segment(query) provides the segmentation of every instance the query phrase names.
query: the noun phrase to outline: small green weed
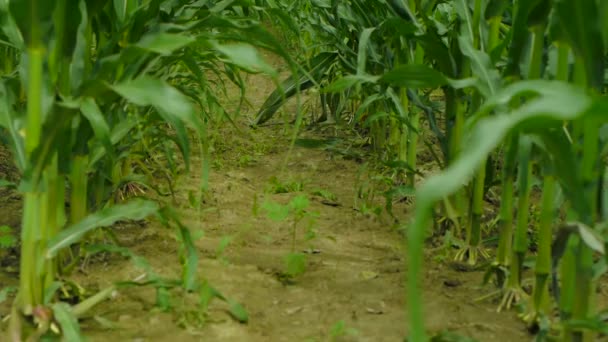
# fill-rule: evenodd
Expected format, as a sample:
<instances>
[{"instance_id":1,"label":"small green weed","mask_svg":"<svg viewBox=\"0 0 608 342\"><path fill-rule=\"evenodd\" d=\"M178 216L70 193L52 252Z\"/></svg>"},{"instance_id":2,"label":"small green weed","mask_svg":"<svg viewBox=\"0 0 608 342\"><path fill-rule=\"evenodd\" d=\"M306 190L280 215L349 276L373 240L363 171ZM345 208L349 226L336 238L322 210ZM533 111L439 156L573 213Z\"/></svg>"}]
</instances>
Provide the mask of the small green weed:
<instances>
[{"instance_id":1,"label":"small green weed","mask_svg":"<svg viewBox=\"0 0 608 342\"><path fill-rule=\"evenodd\" d=\"M12 228L8 226L4 225L5 226L0 226L0 249L6 249L14 247L17 245L17 238Z\"/></svg>"},{"instance_id":2,"label":"small green weed","mask_svg":"<svg viewBox=\"0 0 608 342\"><path fill-rule=\"evenodd\" d=\"M348 335L351 336L355 336L359 333L356 329L347 327L345 322L342 320L340 320L332 326L329 336L330 337L330 341L336 341L339 337L343 337Z\"/></svg>"},{"instance_id":3,"label":"small green weed","mask_svg":"<svg viewBox=\"0 0 608 342\"><path fill-rule=\"evenodd\" d=\"M262 208L266 213L268 218L277 222L282 222L289 219L291 221L292 237L292 241L291 252L285 257L286 267L286 277L292 278L304 273L306 269L306 255L302 253L297 253L296 249L297 227L304 219L308 219L306 238L308 242L316 236L314 228L315 224L315 219L319 214L315 212L311 212L307 210L310 204L309 199L304 195L298 195L291 200L288 204L284 205L268 200L263 203Z\"/></svg>"},{"instance_id":4,"label":"small green weed","mask_svg":"<svg viewBox=\"0 0 608 342\"><path fill-rule=\"evenodd\" d=\"M321 197L323 199L332 202L336 202L337 200L337 196L333 193L327 190L322 189L318 189L314 191L313 190L312 195Z\"/></svg>"},{"instance_id":5,"label":"small green weed","mask_svg":"<svg viewBox=\"0 0 608 342\"><path fill-rule=\"evenodd\" d=\"M272 176L274 177L270 178L269 185L267 188L267 192L274 194L289 193L302 191L304 187L303 182L299 181L292 181L282 182L277 179L279 178Z\"/></svg>"}]
</instances>

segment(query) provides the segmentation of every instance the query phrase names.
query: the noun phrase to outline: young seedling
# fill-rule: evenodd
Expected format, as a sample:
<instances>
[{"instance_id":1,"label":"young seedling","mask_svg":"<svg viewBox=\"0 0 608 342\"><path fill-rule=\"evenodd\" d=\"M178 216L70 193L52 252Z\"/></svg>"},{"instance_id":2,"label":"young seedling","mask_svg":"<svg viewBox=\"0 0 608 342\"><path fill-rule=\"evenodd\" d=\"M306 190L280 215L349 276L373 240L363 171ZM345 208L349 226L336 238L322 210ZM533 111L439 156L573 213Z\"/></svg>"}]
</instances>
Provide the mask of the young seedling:
<instances>
[{"instance_id":1,"label":"young seedling","mask_svg":"<svg viewBox=\"0 0 608 342\"><path fill-rule=\"evenodd\" d=\"M286 257L286 276L292 278L304 273L306 269L306 254L296 252L297 229L299 224L305 219L309 219L307 235L307 240L314 238L314 219L318 214L307 210L310 203L308 199L305 195L298 195L291 200L288 204L282 205L273 201L266 201L261 207L266 211L268 218L276 222L290 221L291 225L292 240L290 253Z\"/></svg>"}]
</instances>

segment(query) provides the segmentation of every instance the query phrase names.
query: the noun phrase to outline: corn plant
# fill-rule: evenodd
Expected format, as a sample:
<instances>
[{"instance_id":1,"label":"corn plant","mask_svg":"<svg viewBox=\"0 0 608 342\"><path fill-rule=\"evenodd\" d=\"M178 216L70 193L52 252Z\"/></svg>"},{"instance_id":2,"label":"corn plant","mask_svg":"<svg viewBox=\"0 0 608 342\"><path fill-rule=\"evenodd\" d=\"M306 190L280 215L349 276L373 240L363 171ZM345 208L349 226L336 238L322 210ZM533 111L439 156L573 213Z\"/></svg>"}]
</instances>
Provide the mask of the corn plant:
<instances>
[{"instance_id":1,"label":"corn plant","mask_svg":"<svg viewBox=\"0 0 608 342\"><path fill-rule=\"evenodd\" d=\"M11 316L10 338L16 341L43 336L60 324L62 333L69 339L77 338L78 330L75 319L116 290L115 285L71 307L56 301L60 282L87 252L119 250L107 247L91 248L84 243L96 228L109 226L120 220L140 220L152 215L160 216L166 224L177 222L176 231L185 247L182 254L184 268L183 278L178 284L191 291L195 286L197 259L188 230L167 208L161 210L158 202L141 199L121 201L112 196L125 184L140 181L135 171L152 178L152 172L142 158L158 158L158 154L174 155L174 150L165 142L174 142L188 169L192 132L197 137L204 160L201 190L204 190L209 165L205 134L205 122L212 118L199 115L192 100L209 113L219 108L216 94L207 83L205 68L210 68L217 74L223 74L216 65L224 62L230 79L239 84L238 70L273 73L251 45L236 44L240 42L254 43L289 58L278 42L257 24L237 16L238 8L212 4L153 0L147 1L7 0L0 2L0 51L5 58L0 78L0 122L22 175L19 189L25 198L21 236L20 286ZM167 286L146 266L146 275L157 287L158 293L166 293ZM222 29L223 35L218 36L212 29ZM67 197L70 204L69 210L63 206ZM74 253L74 246L80 246L80 253Z\"/></svg>"},{"instance_id":2,"label":"corn plant","mask_svg":"<svg viewBox=\"0 0 608 342\"><path fill-rule=\"evenodd\" d=\"M508 285L515 289L520 285L523 259L527 252L526 231L528 223L527 213L532 166L538 160L544 175L539 248L536 267L536 282L532 302L533 312L525 318L539 318L547 304L547 286L550 273L555 273L559 257L563 255L561 282L561 298L558 303L562 311L559 333L564 340L593 340L593 333L582 322L594 319L591 296L594 282L592 275L594 250L603 253L603 239L599 235L602 219L599 199L603 190L600 181L603 139L598 134L605 121L603 113L607 101L602 97L605 53L600 25L599 4L593 1L583 4L567 1L558 1L551 3L541 1L533 3L517 3L505 73L517 79L525 78L534 79L543 77L542 54L545 48L545 38L547 23L551 25L553 41L557 43L557 69L551 71L555 76L553 81L525 80L511 83L488 98L474 115L474 123L467 129L461 156L441 174L430 178L418 191L416 217L409 229L410 251L410 275L409 300L413 340L423 340L424 336L419 294L415 289L420 269L423 230L429 220L432 205L444 197L458 191L462 184L469 180L491 152L505 142L507 149L504 166L500 240L497 262L510 264ZM563 191L572 223L561 226L551 251L551 238L556 206L555 193L557 185ZM518 169L518 213L516 229L511 243L512 196L513 171L516 164ZM564 71L569 62L560 58L568 55L563 45L572 47L574 58L574 85L566 84L570 79ZM520 67L526 41L529 36L532 40L528 73L523 73ZM519 290L505 295L506 302L521 299ZM579 165L574 169L565 165ZM531 33L525 29L529 24Z\"/></svg>"},{"instance_id":3,"label":"corn plant","mask_svg":"<svg viewBox=\"0 0 608 342\"><path fill-rule=\"evenodd\" d=\"M594 257L593 252L604 253L603 222L605 214L604 174L605 140L603 136L606 82L608 7L606 1L537 0L533 1L458 0L450 1L397 1L377 1L371 9L362 2L354 1L347 6L337 1L297 1L284 6L302 9L301 16L291 20L280 18L277 22L302 33L303 54L314 63L299 76L293 76L282 83L287 92L275 91L259 111L256 124L269 120L286 98L318 83L324 93L334 93L353 103L355 127L368 136L379 156L393 158L407 169L407 186L415 185L417 143L421 132L420 120L425 118L443 156L434 158L444 171L428 179L417 191L415 220L408 226L409 280L408 300L412 341L425 340L420 293L417 288L421 270L421 258L426 226L435 215L435 204L441 204L442 215L451 222L456 236L466 238L465 247L456 253L456 260L472 263L491 257L482 241L485 201L492 187L499 185L498 242L495 260L490 269L496 275L501 311L519 303L525 307L522 317L529 324L547 322L553 304L560 307L560 320L551 326L563 340L587 340L593 338L592 328L603 330L592 304L592 294L602 260ZM523 290L524 261L529 255L528 229L531 223L529 212L533 192L541 192L537 253L534 269L534 289L530 299ZM437 87L443 91L442 110L432 107L426 96ZM541 179L540 190L532 187L535 176ZM272 2L270 8L282 8L280 3ZM493 172L494 163L500 166L497 176Z\"/></svg>"}]
</instances>

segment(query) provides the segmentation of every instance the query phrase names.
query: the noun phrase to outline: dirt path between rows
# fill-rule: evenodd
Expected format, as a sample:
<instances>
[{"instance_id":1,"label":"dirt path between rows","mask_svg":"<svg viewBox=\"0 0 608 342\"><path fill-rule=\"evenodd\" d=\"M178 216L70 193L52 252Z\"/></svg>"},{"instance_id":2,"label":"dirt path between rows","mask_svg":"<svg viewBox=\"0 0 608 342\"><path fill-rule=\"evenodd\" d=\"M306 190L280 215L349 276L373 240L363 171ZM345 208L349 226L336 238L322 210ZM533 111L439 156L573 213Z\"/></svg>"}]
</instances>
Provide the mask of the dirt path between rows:
<instances>
[{"instance_id":1,"label":"dirt path between rows","mask_svg":"<svg viewBox=\"0 0 608 342\"><path fill-rule=\"evenodd\" d=\"M249 324L239 323L226 313L227 304L215 301L205 316L196 315L196 296L173 296L173 310L165 313L154 307L155 293L149 288L126 289L94 310L95 319L88 319L82 322L83 334L93 341L328 341L339 334L342 341L402 341L407 334L407 319L405 311L405 276L406 264L401 235L387 221L356 211L356 180L362 164L322 150L295 147L284 169L290 137L280 125L250 130L244 124L239 126L252 137L240 134L232 127L224 128L214 138L214 167L210 180L210 189L199 218L198 211L188 206L188 192L197 190L200 180L195 173L179 181L177 202L183 220L192 230L200 257L200 275L226 296L240 302L249 313ZM523 341L531 339L513 313L496 313L493 303L477 303L472 300L484 293L479 289L482 273L460 273L436 261L433 255L428 255L424 283L426 321L430 331L451 330L481 341ZM298 231L298 251L308 251L307 271L291 284L285 284L279 275L284 269L284 256L290 251L292 234L288 224L270 221L261 210L254 216L254 206L268 199L285 204L300 193L310 199L310 211L317 212L316 237L309 242L304 242L305 228ZM158 273L168 276L179 276L178 245L172 232L152 223L144 227L124 228L117 234L123 244L147 259ZM80 284L90 288L102 288L117 280L133 279L141 273L129 261L113 258L108 261L92 264ZM252 76L247 79L250 91L247 95L253 109L244 110L243 116L251 117L274 86L264 76ZM272 176L282 181L301 181L304 187L299 191L280 194L266 194ZM406 204L397 204L395 213L405 219L409 213ZM321 189L336 196L332 202L312 194Z\"/></svg>"},{"instance_id":2,"label":"dirt path between rows","mask_svg":"<svg viewBox=\"0 0 608 342\"><path fill-rule=\"evenodd\" d=\"M237 322L226 313L226 305L218 302L210 308L206 324L196 325L186 323L186 329L176 327L186 316L178 306L173 313L144 312L152 307L154 297L151 291L129 290L113 303L106 303L107 318L117 321L122 329L95 334L92 341L123 340L152 341L327 341L337 336L343 341L402 341L407 332L404 285L406 264L401 235L387 222L356 210L356 181L361 164L321 150L296 147L288 156L289 134L279 125L250 130L244 125L238 126L251 137L244 136L231 127L222 129L215 139L215 166L210 179L211 190L203 207L203 217L199 221L196 211L187 207L188 192L196 190L200 180L195 175L182 181L179 195L184 223L205 234L196 244L201 254L200 274L226 295L240 302L249 312L250 321L246 325ZM482 274L460 273L438 263L429 254L424 283L427 321L430 331L449 330L484 341L522 341L530 338L514 313L496 313L494 304L472 302L484 292L478 289ZM285 285L277 275L284 269L284 257L291 248L291 231L288 224L272 222L262 214L253 215L254 197L260 205L266 198L284 204L299 194L304 194L312 200L310 210L318 213L315 227L318 236L307 245L302 228L299 232L299 250L314 250L315 254L308 255L308 269L293 285ZM176 274L176 245L167 231L151 226L136 234L134 248L163 273ZM249 76L247 97L252 106L244 110L243 117L250 119L274 87L271 81L263 76ZM304 183L302 191L282 194L265 194L273 176L284 182L292 181ZM115 264L100 272L100 280L109 281L108 274L132 277L135 273L125 264ZM322 198L311 194L320 189L335 195L338 206L323 204ZM404 219L408 213L406 205L397 205L394 211ZM230 243L219 257L217 250L228 238ZM276 66L280 63L267 56Z\"/></svg>"}]
</instances>

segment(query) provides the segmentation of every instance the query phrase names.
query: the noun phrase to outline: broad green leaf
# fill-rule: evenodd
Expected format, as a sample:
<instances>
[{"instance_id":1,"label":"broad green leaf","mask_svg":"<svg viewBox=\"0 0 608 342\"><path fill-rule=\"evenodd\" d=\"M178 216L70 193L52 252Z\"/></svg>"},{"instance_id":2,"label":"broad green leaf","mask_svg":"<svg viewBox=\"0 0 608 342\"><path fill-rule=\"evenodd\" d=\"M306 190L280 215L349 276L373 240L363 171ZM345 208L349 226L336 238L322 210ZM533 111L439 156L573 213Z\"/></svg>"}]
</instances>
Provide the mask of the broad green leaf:
<instances>
[{"instance_id":1,"label":"broad green leaf","mask_svg":"<svg viewBox=\"0 0 608 342\"><path fill-rule=\"evenodd\" d=\"M220 0L222 1L218 1L210 10L211 13L219 13L223 11L235 2L235 0Z\"/></svg>"},{"instance_id":2,"label":"broad green leaf","mask_svg":"<svg viewBox=\"0 0 608 342\"><path fill-rule=\"evenodd\" d=\"M528 20L531 10L542 0L527 0L518 2L517 10L514 16L511 37L511 41L507 51L508 51L508 62L505 74L511 76L521 77L520 65L524 56L525 48L528 41L529 32L528 27Z\"/></svg>"},{"instance_id":3,"label":"broad green leaf","mask_svg":"<svg viewBox=\"0 0 608 342\"><path fill-rule=\"evenodd\" d=\"M389 84L393 86L409 88L435 88L447 84L447 80L443 74L425 65L415 64L405 64L396 67L380 77L379 82Z\"/></svg>"},{"instance_id":4,"label":"broad green leaf","mask_svg":"<svg viewBox=\"0 0 608 342\"><path fill-rule=\"evenodd\" d=\"M269 95L257 113L254 123L256 125L262 124L269 120L288 99L296 95L299 91L303 91L314 86L316 79L320 79L339 58L338 53L329 52L325 52L317 55L310 59L310 63L311 69L306 73L300 76L292 75L281 83L282 84Z\"/></svg>"},{"instance_id":5,"label":"broad green leaf","mask_svg":"<svg viewBox=\"0 0 608 342\"><path fill-rule=\"evenodd\" d=\"M54 257L61 250L79 241L88 232L96 228L109 226L121 220L141 220L149 216L158 212L158 203L151 201L136 199L125 204L121 204L110 207L89 215L81 221L70 226L63 230L54 238L49 243L45 255L47 259Z\"/></svg>"},{"instance_id":6,"label":"broad green leaf","mask_svg":"<svg viewBox=\"0 0 608 342\"><path fill-rule=\"evenodd\" d=\"M268 216L271 220L279 222L286 220L289 215L289 207L280 204L272 201L265 201L261 207L266 211Z\"/></svg>"},{"instance_id":7,"label":"broad green leaf","mask_svg":"<svg viewBox=\"0 0 608 342\"><path fill-rule=\"evenodd\" d=\"M250 45L246 44L219 44L215 43L213 47L227 57L228 61L250 72L263 72L277 78L278 75L275 69L266 62L259 53L257 49Z\"/></svg>"},{"instance_id":8,"label":"broad green leaf","mask_svg":"<svg viewBox=\"0 0 608 342\"><path fill-rule=\"evenodd\" d=\"M116 16L118 20L118 24L122 25L130 16L139 5L140 1L136 0L113 0L114 9Z\"/></svg>"},{"instance_id":9,"label":"broad green leaf","mask_svg":"<svg viewBox=\"0 0 608 342\"><path fill-rule=\"evenodd\" d=\"M77 93L79 88L83 83L89 69L90 61L90 43L87 37L87 30L89 17L88 15L86 1L82 0L79 2L80 16L81 21L78 26L76 37L76 42L70 66L70 85L73 93Z\"/></svg>"},{"instance_id":10,"label":"broad green leaf","mask_svg":"<svg viewBox=\"0 0 608 342\"><path fill-rule=\"evenodd\" d=\"M198 256L196 248L193 243L190 231L188 228L180 225L180 229L179 230L181 238L182 248L184 249L185 259L183 262L183 272L182 270L183 287L187 290L193 290L195 286L197 275Z\"/></svg>"},{"instance_id":11,"label":"broad green leaf","mask_svg":"<svg viewBox=\"0 0 608 342\"><path fill-rule=\"evenodd\" d=\"M11 14L19 28L27 46L42 44L46 39L52 28L52 13L55 6L56 0L10 0L8 3Z\"/></svg>"},{"instance_id":12,"label":"broad green leaf","mask_svg":"<svg viewBox=\"0 0 608 342\"><path fill-rule=\"evenodd\" d=\"M411 11L407 1L403 0L388 0L388 3L391 7L397 14L399 17L407 21L413 22L417 25L418 25L416 17Z\"/></svg>"},{"instance_id":13,"label":"broad green leaf","mask_svg":"<svg viewBox=\"0 0 608 342\"><path fill-rule=\"evenodd\" d=\"M212 286L207 282L205 282L200 286L199 299L199 304L203 310L206 310L211 302L214 298L218 298L225 301L226 299L217 289Z\"/></svg>"},{"instance_id":14,"label":"broad green leaf","mask_svg":"<svg viewBox=\"0 0 608 342\"><path fill-rule=\"evenodd\" d=\"M176 89L165 82L149 76L143 76L136 79L114 85L110 85L110 88L130 102L142 106L153 106L163 115L178 118L182 121L188 123L194 128L200 128L200 121L196 118L194 107L187 97Z\"/></svg>"},{"instance_id":15,"label":"broad green leaf","mask_svg":"<svg viewBox=\"0 0 608 342\"><path fill-rule=\"evenodd\" d=\"M11 139L13 150L13 157L15 158L17 166L22 172L26 166L26 159L24 145L24 137L20 133L17 125L16 114L13 110L13 107L15 100L14 94L7 88L4 82L0 82L0 126L4 127L8 132Z\"/></svg>"},{"instance_id":16,"label":"broad green leaf","mask_svg":"<svg viewBox=\"0 0 608 342\"><path fill-rule=\"evenodd\" d=\"M337 80L322 90L325 92L330 93L334 92L335 93L342 92L356 85L364 83L374 83L380 78L376 76L362 75L347 75Z\"/></svg>"},{"instance_id":17,"label":"broad green leaf","mask_svg":"<svg viewBox=\"0 0 608 342\"><path fill-rule=\"evenodd\" d=\"M177 134L176 138L183 156L187 169L189 169L190 161L189 156L190 147L188 134L184 126L184 122L196 129L200 135L202 131L202 124L199 117L197 117L193 105L186 96L175 88L158 79L147 76L143 76L136 79L115 85L109 87L132 103L142 106L153 106L164 120L172 125Z\"/></svg>"},{"instance_id":18,"label":"broad green leaf","mask_svg":"<svg viewBox=\"0 0 608 342\"><path fill-rule=\"evenodd\" d=\"M93 98L88 97L84 99L83 98L80 108L81 111L84 116L89 122L94 132L97 139L99 139L106 150L107 153L112 157L114 154L113 146L110 135L110 129L105 119L105 118L97 104Z\"/></svg>"},{"instance_id":19,"label":"broad green leaf","mask_svg":"<svg viewBox=\"0 0 608 342\"><path fill-rule=\"evenodd\" d=\"M51 304L56 297L57 290L58 292L64 284L63 282L59 281L54 281L53 283L48 286L45 290L45 292L43 298L43 302L46 306L47 305Z\"/></svg>"},{"instance_id":20,"label":"broad green leaf","mask_svg":"<svg viewBox=\"0 0 608 342\"><path fill-rule=\"evenodd\" d=\"M84 341L81 335L80 330L79 324L77 319L72 312L71 307L65 303L59 302L52 305L53 315L59 324L60 325L63 337L66 341L70 341L77 342Z\"/></svg>"},{"instance_id":21,"label":"broad green leaf","mask_svg":"<svg viewBox=\"0 0 608 342\"><path fill-rule=\"evenodd\" d=\"M469 58L473 74L482 81L482 85L479 90L482 95L487 98L496 93L501 86L501 80L500 75L492 63L489 55L479 50L473 48L471 41L460 36L458 40L462 53Z\"/></svg>"},{"instance_id":22,"label":"broad green leaf","mask_svg":"<svg viewBox=\"0 0 608 342\"><path fill-rule=\"evenodd\" d=\"M604 66L604 42L601 30L601 23L602 15L599 11L597 1L564 0L556 1L555 9L564 34L578 57L584 62L588 84L598 90L603 89ZM607 8L604 4L603 9Z\"/></svg>"},{"instance_id":23,"label":"broad green leaf","mask_svg":"<svg viewBox=\"0 0 608 342\"><path fill-rule=\"evenodd\" d=\"M488 20L494 17L501 17L504 13L504 12L508 5L509 1L507 0L489 0L489 1L484 14L486 20Z\"/></svg>"},{"instance_id":24,"label":"broad green leaf","mask_svg":"<svg viewBox=\"0 0 608 342\"><path fill-rule=\"evenodd\" d=\"M585 244L593 250L602 254L605 254L605 242L603 238L594 230L587 226L581 223L576 223L577 229L578 227L578 232Z\"/></svg>"},{"instance_id":25,"label":"broad green leaf","mask_svg":"<svg viewBox=\"0 0 608 342\"><path fill-rule=\"evenodd\" d=\"M309 207L309 202L308 198L304 195L298 195L291 200L289 204L292 209L296 212L300 212L304 210Z\"/></svg>"},{"instance_id":26,"label":"broad green leaf","mask_svg":"<svg viewBox=\"0 0 608 342\"><path fill-rule=\"evenodd\" d=\"M367 51L369 47L370 41L371 36L375 29L376 28L367 28L362 31L359 41L357 60L357 75L364 75L366 72L367 55Z\"/></svg>"},{"instance_id":27,"label":"broad green leaf","mask_svg":"<svg viewBox=\"0 0 608 342\"><path fill-rule=\"evenodd\" d=\"M229 307L229 311L232 317L241 323L248 323L249 318L246 309L239 303L233 300L228 300Z\"/></svg>"},{"instance_id":28,"label":"broad green leaf","mask_svg":"<svg viewBox=\"0 0 608 342\"><path fill-rule=\"evenodd\" d=\"M5 34L6 38L10 41L10 45L11 45L17 48L22 49L24 45L23 37L16 23L12 16L9 12L9 0L5 0L0 2L0 30Z\"/></svg>"},{"instance_id":29,"label":"broad green leaf","mask_svg":"<svg viewBox=\"0 0 608 342\"><path fill-rule=\"evenodd\" d=\"M531 27L539 25L545 25L548 21L550 13L552 9L552 4L553 0L539 0L534 8L530 12L528 19L528 26Z\"/></svg>"},{"instance_id":30,"label":"broad green leaf","mask_svg":"<svg viewBox=\"0 0 608 342\"><path fill-rule=\"evenodd\" d=\"M194 42L196 40L192 37L186 36L182 34L163 33L149 34L145 36L138 42L135 45L140 48L145 50L150 51L166 56Z\"/></svg>"},{"instance_id":31,"label":"broad green leaf","mask_svg":"<svg viewBox=\"0 0 608 342\"><path fill-rule=\"evenodd\" d=\"M113 145L118 143L131 132L132 129L136 126L137 122L134 120L128 119L124 119L117 125L113 128L110 137L111 142ZM107 149L102 146L98 146L91 151L89 161L89 168L91 168L104 156Z\"/></svg>"}]
</instances>

